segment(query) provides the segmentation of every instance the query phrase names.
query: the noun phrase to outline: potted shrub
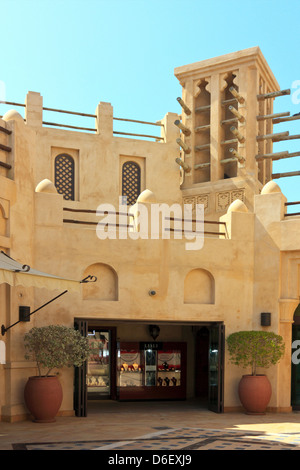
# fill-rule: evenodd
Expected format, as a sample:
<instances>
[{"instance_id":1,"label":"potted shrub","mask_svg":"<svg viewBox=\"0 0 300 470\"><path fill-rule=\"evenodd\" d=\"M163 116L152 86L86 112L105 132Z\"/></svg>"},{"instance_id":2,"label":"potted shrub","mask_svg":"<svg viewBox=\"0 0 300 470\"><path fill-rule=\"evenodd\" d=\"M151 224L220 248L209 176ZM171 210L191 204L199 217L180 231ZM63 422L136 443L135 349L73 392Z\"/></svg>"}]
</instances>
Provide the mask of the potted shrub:
<instances>
[{"instance_id":1,"label":"potted shrub","mask_svg":"<svg viewBox=\"0 0 300 470\"><path fill-rule=\"evenodd\" d=\"M284 353L285 346L282 337L272 332L256 331L241 331L231 334L227 339L227 341L231 362L244 368L251 367L251 374L243 375L238 388L240 401L245 408L248 414L264 414L272 394L271 385L266 375L262 374L257 374L257 367L267 368L278 363Z\"/></svg>"},{"instance_id":2,"label":"potted shrub","mask_svg":"<svg viewBox=\"0 0 300 470\"><path fill-rule=\"evenodd\" d=\"M38 328L34 327L25 335L24 340L26 354L25 359L36 361L38 371L38 375L29 377L25 387L24 394L25 402L28 409L34 418L34 422L53 422L61 404L63 396L61 385L56 375L52 373L54 369L65 367L81 366L87 360L90 351L87 338L83 337L80 332L72 328L60 325L51 325Z\"/></svg>"}]
</instances>

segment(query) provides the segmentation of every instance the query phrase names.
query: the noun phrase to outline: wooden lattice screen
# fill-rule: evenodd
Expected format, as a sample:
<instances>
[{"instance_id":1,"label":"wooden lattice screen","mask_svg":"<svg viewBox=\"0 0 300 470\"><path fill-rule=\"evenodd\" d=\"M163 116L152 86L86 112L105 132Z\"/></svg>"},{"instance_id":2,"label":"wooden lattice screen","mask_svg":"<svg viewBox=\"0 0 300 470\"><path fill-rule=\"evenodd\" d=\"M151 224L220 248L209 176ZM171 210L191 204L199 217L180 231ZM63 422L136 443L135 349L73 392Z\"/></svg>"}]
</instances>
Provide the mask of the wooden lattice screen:
<instances>
[{"instance_id":1,"label":"wooden lattice screen","mask_svg":"<svg viewBox=\"0 0 300 470\"><path fill-rule=\"evenodd\" d=\"M127 197L127 205L131 205L135 204L141 190L141 171L140 167L136 162L128 161L123 164L122 169L122 194L123 198Z\"/></svg>"},{"instance_id":2,"label":"wooden lattice screen","mask_svg":"<svg viewBox=\"0 0 300 470\"><path fill-rule=\"evenodd\" d=\"M55 159L55 186L59 194L63 194L64 199L69 200L74 200L74 182L75 178L74 171L74 159L70 156L66 154L60 154Z\"/></svg>"}]
</instances>

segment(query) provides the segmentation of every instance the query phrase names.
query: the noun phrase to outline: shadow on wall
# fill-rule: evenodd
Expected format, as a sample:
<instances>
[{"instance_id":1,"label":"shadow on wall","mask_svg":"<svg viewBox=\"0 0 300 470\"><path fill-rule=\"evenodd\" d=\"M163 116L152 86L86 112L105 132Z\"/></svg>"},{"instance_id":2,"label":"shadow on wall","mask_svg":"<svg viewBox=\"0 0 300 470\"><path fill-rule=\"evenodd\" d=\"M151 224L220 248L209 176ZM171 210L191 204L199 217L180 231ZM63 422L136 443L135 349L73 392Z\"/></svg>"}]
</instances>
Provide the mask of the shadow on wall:
<instances>
[{"instance_id":1,"label":"shadow on wall","mask_svg":"<svg viewBox=\"0 0 300 470\"><path fill-rule=\"evenodd\" d=\"M5 236L7 235L6 232L7 227L6 222L6 218L5 211L2 205L0 203L0 236Z\"/></svg>"}]
</instances>

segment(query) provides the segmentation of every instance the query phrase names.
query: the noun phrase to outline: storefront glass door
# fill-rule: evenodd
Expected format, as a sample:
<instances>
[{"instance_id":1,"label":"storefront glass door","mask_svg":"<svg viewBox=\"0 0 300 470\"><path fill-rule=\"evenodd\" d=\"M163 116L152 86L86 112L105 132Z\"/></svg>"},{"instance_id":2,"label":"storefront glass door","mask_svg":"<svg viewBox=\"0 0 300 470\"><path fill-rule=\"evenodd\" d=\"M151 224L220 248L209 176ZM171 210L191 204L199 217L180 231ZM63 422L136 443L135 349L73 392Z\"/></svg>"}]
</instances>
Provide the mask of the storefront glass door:
<instances>
[{"instance_id":1,"label":"storefront glass door","mask_svg":"<svg viewBox=\"0 0 300 470\"><path fill-rule=\"evenodd\" d=\"M87 387L88 399L93 399L109 397L111 392L111 370L110 366L111 348L110 331L100 331L93 329L89 329L88 334L89 344L91 349L91 353L87 365L87 375L86 379Z\"/></svg>"},{"instance_id":2,"label":"storefront glass door","mask_svg":"<svg viewBox=\"0 0 300 470\"><path fill-rule=\"evenodd\" d=\"M220 413L224 411L224 395L223 391L224 387L224 351L225 329L223 324L210 325L209 332L209 375L208 373L209 393L208 397L209 401L208 408L212 411Z\"/></svg>"}]
</instances>

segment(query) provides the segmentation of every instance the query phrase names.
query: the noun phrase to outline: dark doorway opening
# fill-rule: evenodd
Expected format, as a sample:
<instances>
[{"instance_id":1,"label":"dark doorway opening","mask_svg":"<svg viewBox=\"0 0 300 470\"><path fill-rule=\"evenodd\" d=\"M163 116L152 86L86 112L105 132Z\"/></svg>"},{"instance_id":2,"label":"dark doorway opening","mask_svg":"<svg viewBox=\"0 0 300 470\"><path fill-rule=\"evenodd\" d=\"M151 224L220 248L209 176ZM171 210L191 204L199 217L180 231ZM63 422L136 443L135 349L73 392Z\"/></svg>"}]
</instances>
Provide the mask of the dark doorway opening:
<instances>
[{"instance_id":1,"label":"dark doorway opening","mask_svg":"<svg viewBox=\"0 0 300 470\"><path fill-rule=\"evenodd\" d=\"M296 350L299 349L300 339L300 303L295 311L294 316L294 322L292 325L292 353L291 376L291 405L294 410L300 410L300 361L299 355Z\"/></svg>"},{"instance_id":2,"label":"dark doorway opening","mask_svg":"<svg viewBox=\"0 0 300 470\"><path fill-rule=\"evenodd\" d=\"M196 334L195 349L195 397L201 399L201 401L208 401L208 383L209 361L209 330L207 326L204 326L199 329Z\"/></svg>"},{"instance_id":3,"label":"dark doorway opening","mask_svg":"<svg viewBox=\"0 0 300 470\"><path fill-rule=\"evenodd\" d=\"M187 397L198 401L200 407L205 407L212 411L222 413L224 406L224 354L225 332L223 322L193 324L185 323L159 323L162 333L158 340L164 341L163 331L165 326L165 333L169 335L173 324L177 335L181 328L181 341L185 340L187 346L186 369L183 375L190 374L187 378L187 387L189 391ZM93 353L85 365L75 369L74 400L75 411L77 416L87 416L88 402L93 402L105 399L118 400L120 393L120 383L118 366L119 340L123 333L124 323L112 322L107 326L107 322L80 319L75 321L75 326L81 331L84 336L88 336L93 346ZM132 327L133 336L143 323L126 322L127 334ZM161 399L159 394L156 399ZM154 398L149 396L149 400Z\"/></svg>"}]
</instances>

